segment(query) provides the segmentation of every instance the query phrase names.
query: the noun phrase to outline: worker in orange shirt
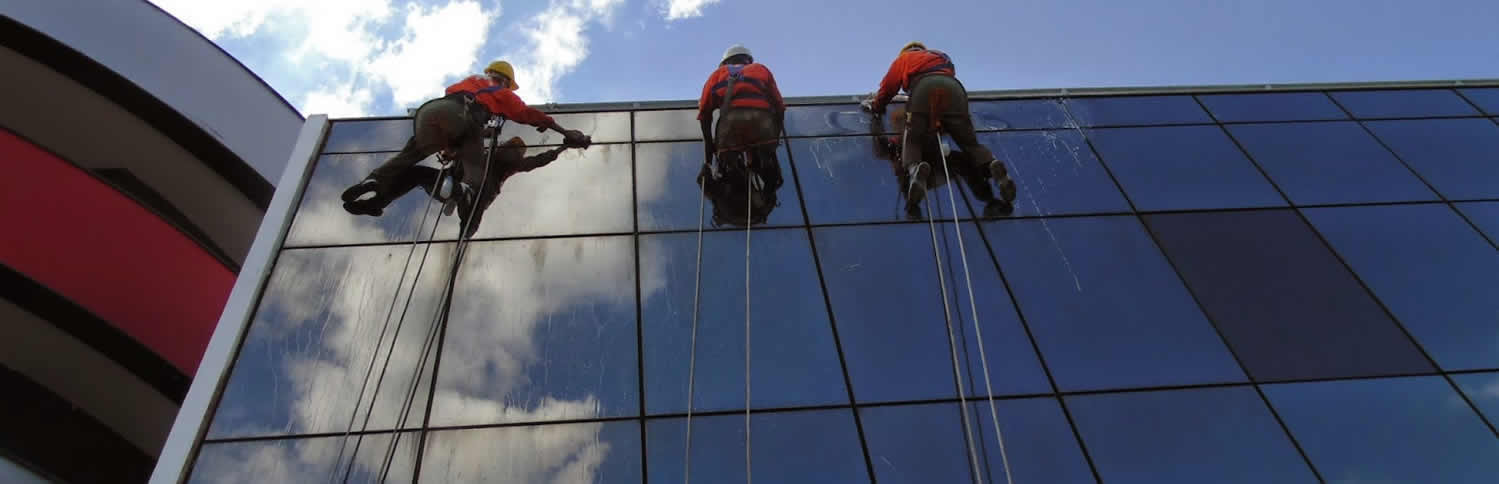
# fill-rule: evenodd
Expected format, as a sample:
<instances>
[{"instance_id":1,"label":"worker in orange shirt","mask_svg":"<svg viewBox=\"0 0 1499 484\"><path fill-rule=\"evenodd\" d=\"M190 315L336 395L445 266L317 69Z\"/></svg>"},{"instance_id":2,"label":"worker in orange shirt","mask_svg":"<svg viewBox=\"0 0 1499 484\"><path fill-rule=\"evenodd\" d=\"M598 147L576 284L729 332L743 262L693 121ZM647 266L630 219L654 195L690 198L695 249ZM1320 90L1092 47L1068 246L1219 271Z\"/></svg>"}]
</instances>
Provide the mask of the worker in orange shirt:
<instances>
[{"instance_id":1,"label":"worker in orange shirt","mask_svg":"<svg viewBox=\"0 0 1499 484\"><path fill-rule=\"evenodd\" d=\"M921 42L912 42L905 45L883 79L875 96L862 104L864 108L877 116L881 116L898 91L905 90L909 95L904 116L902 159L910 180L906 191L908 203L918 203L924 199L932 169L930 162L922 156L925 148L936 145L940 131L947 133L962 151L966 152L973 166L952 171L967 172L971 168L988 174L999 189L1000 200L1007 204L1013 201L1016 190L1004 164L995 158L991 151L977 141L969 110L966 88L955 78L955 68L949 56L939 51L927 49Z\"/></svg>"},{"instance_id":2,"label":"worker in orange shirt","mask_svg":"<svg viewBox=\"0 0 1499 484\"><path fill-rule=\"evenodd\" d=\"M492 115L537 127L540 132L549 129L562 133L565 147L586 148L592 140L579 131L562 128L548 115L526 105L513 91L517 86L512 66L503 60L488 65L483 75L470 76L447 88L443 97L428 101L418 108L414 116L414 133L400 152L375 169L364 179L344 191L341 196L345 210L353 214L380 215L385 205L394 199L395 186L405 172L427 157L440 151L459 162L458 173L462 173L462 185L454 195L463 201L462 205L474 206L477 201L472 191L484 185L487 169L483 154L484 127Z\"/></svg>"},{"instance_id":3,"label":"worker in orange shirt","mask_svg":"<svg viewBox=\"0 0 1499 484\"><path fill-rule=\"evenodd\" d=\"M783 180L776 154L786 109L784 101L772 73L766 66L755 62L750 51L741 45L734 45L725 51L720 63L707 80L700 95L698 116L705 149L705 160L698 177L705 196L714 202L714 222L736 225L762 224L777 204L776 193ZM718 124L713 126L713 112L719 110Z\"/></svg>"}]
</instances>

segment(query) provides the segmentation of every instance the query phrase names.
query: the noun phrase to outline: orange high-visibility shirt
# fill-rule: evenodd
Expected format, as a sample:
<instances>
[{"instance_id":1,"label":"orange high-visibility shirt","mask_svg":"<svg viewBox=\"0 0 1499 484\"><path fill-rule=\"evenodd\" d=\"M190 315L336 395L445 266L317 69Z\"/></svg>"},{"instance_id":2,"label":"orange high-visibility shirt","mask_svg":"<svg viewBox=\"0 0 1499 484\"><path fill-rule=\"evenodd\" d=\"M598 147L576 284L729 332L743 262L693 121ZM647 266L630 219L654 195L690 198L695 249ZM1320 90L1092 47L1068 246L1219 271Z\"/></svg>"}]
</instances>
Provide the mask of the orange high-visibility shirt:
<instances>
[{"instance_id":1,"label":"orange high-visibility shirt","mask_svg":"<svg viewBox=\"0 0 1499 484\"><path fill-rule=\"evenodd\" d=\"M774 78L769 69L760 63L742 65L741 78L736 84L730 106L756 108L780 112L785 110L785 104ZM703 87L699 102L699 120L709 118L713 111L719 107L726 92L729 76L729 65L722 65L712 73Z\"/></svg>"},{"instance_id":2,"label":"orange high-visibility shirt","mask_svg":"<svg viewBox=\"0 0 1499 484\"><path fill-rule=\"evenodd\" d=\"M478 101L484 105L491 113L503 116L507 119L533 126L550 126L554 121L550 116L525 104L513 91L501 87L486 75L473 75L458 82L448 87L444 93L449 94L462 91L473 93Z\"/></svg>"},{"instance_id":3,"label":"orange high-visibility shirt","mask_svg":"<svg viewBox=\"0 0 1499 484\"><path fill-rule=\"evenodd\" d=\"M886 106L901 89L910 92L912 79L927 74L941 74L951 76L955 75L955 69L949 57L940 51L928 50L916 50L901 53L892 63L881 83L873 104L874 112L883 112Z\"/></svg>"}]
</instances>

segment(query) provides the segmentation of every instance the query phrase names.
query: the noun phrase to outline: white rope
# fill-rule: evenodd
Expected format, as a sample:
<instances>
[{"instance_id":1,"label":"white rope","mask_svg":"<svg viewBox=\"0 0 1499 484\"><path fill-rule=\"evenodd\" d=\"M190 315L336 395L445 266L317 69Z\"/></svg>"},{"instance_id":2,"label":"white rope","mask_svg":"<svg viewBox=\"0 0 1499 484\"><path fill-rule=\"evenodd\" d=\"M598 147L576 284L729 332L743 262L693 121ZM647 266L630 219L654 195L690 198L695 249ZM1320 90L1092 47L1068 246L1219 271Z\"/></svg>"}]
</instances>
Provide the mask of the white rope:
<instances>
[{"instance_id":1,"label":"white rope","mask_svg":"<svg viewBox=\"0 0 1499 484\"><path fill-rule=\"evenodd\" d=\"M948 294L942 269L941 257L936 236L932 203L928 198L927 216L939 283L944 307L944 317L949 343L954 375L958 388L958 397L960 404L960 415L962 420L965 439L974 475L975 483L982 479L976 448L973 439L966 403L966 393L962 381L953 326L951 320L951 310L948 298ZM902 149L907 148L910 121L908 117L907 127L902 134ZM918 180L924 185L927 180ZM913 178L910 183L919 182ZM912 176L920 175L919 171Z\"/></svg>"},{"instance_id":2,"label":"white rope","mask_svg":"<svg viewBox=\"0 0 1499 484\"><path fill-rule=\"evenodd\" d=\"M1007 484L1013 484L1007 453L997 414L990 374L984 347L984 343L978 317L969 266L967 262L966 250L962 235L953 192L957 188L950 173L946 154L943 150L939 149L944 169L944 173L951 185L947 191L951 209L956 236L960 250L960 255L964 272L973 324L980 354L990 412L1000 451Z\"/></svg>"},{"instance_id":3,"label":"white rope","mask_svg":"<svg viewBox=\"0 0 1499 484\"><path fill-rule=\"evenodd\" d=\"M750 410L751 402L751 334L750 311L750 242L752 218L753 173L750 169L749 158L752 152L746 151L741 158L745 161L747 205L747 216L745 220L745 364L745 435L746 483L752 483Z\"/></svg>"},{"instance_id":4,"label":"white rope","mask_svg":"<svg viewBox=\"0 0 1499 484\"><path fill-rule=\"evenodd\" d=\"M693 309L691 327L691 338L687 400L686 431L684 453L684 484L690 482L690 464L692 433L691 421L694 405L693 399L695 376L695 353L699 308L700 278L701 274L704 208L706 196L705 191L706 182L701 182L700 189L699 221L697 235L697 260L694 289Z\"/></svg>"}]
</instances>

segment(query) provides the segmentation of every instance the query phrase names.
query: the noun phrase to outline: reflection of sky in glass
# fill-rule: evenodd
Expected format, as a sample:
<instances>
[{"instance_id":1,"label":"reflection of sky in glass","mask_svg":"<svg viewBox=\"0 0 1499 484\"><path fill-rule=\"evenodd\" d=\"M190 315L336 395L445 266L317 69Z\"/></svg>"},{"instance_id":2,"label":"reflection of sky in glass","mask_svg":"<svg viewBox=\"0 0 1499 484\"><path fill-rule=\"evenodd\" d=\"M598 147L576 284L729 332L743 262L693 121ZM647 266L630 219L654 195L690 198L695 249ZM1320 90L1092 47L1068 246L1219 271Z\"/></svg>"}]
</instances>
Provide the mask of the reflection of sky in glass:
<instances>
[{"instance_id":1,"label":"reflection of sky in glass","mask_svg":"<svg viewBox=\"0 0 1499 484\"><path fill-rule=\"evenodd\" d=\"M288 250L281 253L207 435L211 438L237 436L348 431L351 414L355 415L354 430L361 429L372 397L376 405L368 429L388 429L394 427L435 314L452 255L452 244L417 246L404 280L400 276L411 246L358 247ZM420 427L431 373L430 357L406 426ZM392 336L396 337L395 351L378 393L374 392L375 381L386 362ZM394 334L414 278L418 283L398 335ZM394 297L396 301L389 331L380 339ZM367 374L371 374L364 398L358 398ZM428 246L427 262L418 275L417 268Z\"/></svg>"},{"instance_id":2,"label":"reflection of sky in glass","mask_svg":"<svg viewBox=\"0 0 1499 484\"><path fill-rule=\"evenodd\" d=\"M472 243L469 247L454 290L432 415L432 425L486 424L628 415L638 414L636 371L634 268L629 237L571 238Z\"/></svg>"},{"instance_id":3,"label":"reflection of sky in glass","mask_svg":"<svg viewBox=\"0 0 1499 484\"><path fill-rule=\"evenodd\" d=\"M1355 122L1320 122L1316 123L1287 123L1228 126L1229 131L1295 204L1360 203L1423 200L1436 200L1436 196L1386 149Z\"/></svg>"},{"instance_id":4,"label":"reflection of sky in glass","mask_svg":"<svg viewBox=\"0 0 1499 484\"><path fill-rule=\"evenodd\" d=\"M752 231L750 281L752 407L759 408L847 403L848 397L805 230L800 229ZM655 269L641 276L642 301L646 382L646 408L649 413L685 412L697 251L696 234L641 236L641 266ZM743 231L705 233L703 244L703 264L695 362L694 411L742 409L744 405L745 248Z\"/></svg>"},{"instance_id":5,"label":"reflection of sky in glass","mask_svg":"<svg viewBox=\"0 0 1499 484\"><path fill-rule=\"evenodd\" d=\"M413 122L411 117L381 120L339 121L333 123L323 149L323 153L340 153L386 151L399 151L413 134ZM550 115L564 128L578 130L590 136L594 143L628 142L630 137L630 112L609 112L605 113L571 113ZM538 132L534 126L508 121L501 127L500 140L519 137L529 145L557 145L562 143L562 136L554 131Z\"/></svg>"},{"instance_id":6,"label":"reflection of sky in glass","mask_svg":"<svg viewBox=\"0 0 1499 484\"><path fill-rule=\"evenodd\" d=\"M1211 123L1212 121L1191 96L1133 96L1129 97L1090 97L1062 99L1066 109L1079 125L1086 127L1101 126L1119 126L1200 123Z\"/></svg>"},{"instance_id":7,"label":"reflection of sky in glass","mask_svg":"<svg viewBox=\"0 0 1499 484\"><path fill-rule=\"evenodd\" d=\"M1067 397L1066 402L1104 482L1151 483L1313 483L1318 481L1254 390L1248 387L1231 387L1187 390L1088 395Z\"/></svg>"},{"instance_id":8,"label":"reflection of sky in glass","mask_svg":"<svg viewBox=\"0 0 1499 484\"><path fill-rule=\"evenodd\" d=\"M992 149L995 155L1006 164L1017 189L1012 216L1024 216L1087 213L1129 212L1129 206L1108 174L1076 130L1062 131L1041 131L985 134L979 136L979 141Z\"/></svg>"},{"instance_id":9,"label":"reflection of sky in glass","mask_svg":"<svg viewBox=\"0 0 1499 484\"><path fill-rule=\"evenodd\" d=\"M875 156L873 138L865 136L790 140L790 147L810 218L812 223L866 222L906 220L904 193L906 188L898 183L896 173L890 162ZM923 204L923 213L931 213L940 218L951 218L952 212L948 210L948 189L955 184L948 183L943 187L928 190L927 197L929 203ZM962 195L954 195L962 218L973 217Z\"/></svg>"},{"instance_id":10,"label":"reflection of sky in glass","mask_svg":"<svg viewBox=\"0 0 1499 484\"><path fill-rule=\"evenodd\" d=\"M479 483L616 484L639 483L641 476L640 425L636 422L585 423L461 430L435 431L429 434L423 457L420 483Z\"/></svg>"},{"instance_id":11,"label":"reflection of sky in glass","mask_svg":"<svg viewBox=\"0 0 1499 484\"><path fill-rule=\"evenodd\" d=\"M1287 204L1264 177L1236 147L1220 128L1212 126L1102 129L1088 131L1088 135L1102 158L1138 209L1143 211L1282 206Z\"/></svg>"},{"instance_id":12,"label":"reflection of sky in glass","mask_svg":"<svg viewBox=\"0 0 1499 484\"><path fill-rule=\"evenodd\" d=\"M952 377L953 363L944 319L942 298L932 260L930 231L923 223L893 226L825 228L813 232L857 401L870 402L956 397L956 387ZM973 281L993 388L998 394L1041 393L1050 389L994 269L973 226L963 230ZM984 393L984 382L976 339L970 336L973 325L955 239L944 243L944 268L950 268L946 286L954 298L952 318L964 374L964 387L971 393ZM938 225L940 231L949 232L947 225Z\"/></svg>"},{"instance_id":13,"label":"reflection of sky in glass","mask_svg":"<svg viewBox=\"0 0 1499 484\"><path fill-rule=\"evenodd\" d=\"M976 130L985 130L1052 128L1075 128L1076 126L1068 117L1059 100L1047 99L1033 99L1029 100L972 101L969 106L971 117Z\"/></svg>"},{"instance_id":14,"label":"reflection of sky in glass","mask_svg":"<svg viewBox=\"0 0 1499 484\"><path fill-rule=\"evenodd\" d=\"M549 165L529 172L515 174L502 185L500 195L484 213L475 238L595 233L626 232L632 229L631 150L628 144L593 145L587 150L568 149ZM312 175L287 240L287 246L427 240L433 218L439 219L436 240L455 238L459 229L458 214L439 217L427 193L418 187L390 204L379 217L351 215L344 210L339 196L344 189L363 178L374 168L394 154L328 155L321 157ZM422 219L422 210L432 210L425 229L418 232L416 225ZM536 155L545 149L530 149L526 155Z\"/></svg>"},{"instance_id":15,"label":"reflection of sky in glass","mask_svg":"<svg viewBox=\"0 0 1499 484\"><path fill-rule=\"evenodd\" d=\"M1265 394L1320 473L1329 483L1492 483L1499 472L1499 442L1446 381L1439 377L1413 377L1409 378L1379 379L1269 385L1263 387Z\"/></svg>"},{"instance_id":16,"label":"reflection of sky in glass","mask_svg":"<svg viewBox=\"0 0 1499 484\"><path fill-rule=\"evenodd\" d=\"M399 151L413 134L413 121L409 118L348 121L333 122L323 146L323 153L338 153L388 151Z\"/></svg>"},{"instance_id":17,"label":"reflection of sky in glass","mask_svg":"<svg viewBox=\"0 0 1499 484\"><path fill-rule=\"evenodd\" d=\"M1499 314L1499 253L1446 204L1305 209L1306 216L1316 228L1441 367L1450 370L1499 368L1499 324L1494 324Z\"/></svg>"},{"instance_id":18,"label":"reflection of sky in glass","mask_svg":"<svg viewBox=\"0 0 1499 484\"><path fill-rule=\"evenodd\" d=\"M837 104L833 105L794 106L787 108L785 124L786 133L790 136L820 136L846 134L869 134L871 128L872 116L864 111L856 104ZM892 129L887 121L882 130L888 133Z\"/></svg>"},{"instance_id":19,"label":"reflection of sky in glass","mask_svg":"<svg viewBox=\"0 0 1499 484\"><path fill-rule=\"evenodd\" d=\"M750 457L753 482L794 484L856 483L869 481L852 414L847 409L753 414L750 419ZM710 417L696 416L692 417L692 447L690 457L690 482L709 483L746 483L745 421L742 413ZM684 460L689 458L685 452L686 420L682 418L649 420L646 424L649 482L668 483L683 482Z\"/></svg>"},{"instance_id":20,"label":"reflection of sky in glass","mask_svg":"<svg viewBox=\"0 0 1499 484\"><path fill-rule=\"evenodd\" d=\"M639 229L643 231L664 230L694 230L699 224L698 206L703 205L703 226L712 229L713 200L700 200L702 193L696 179L703 162L703 145L699 142L637 144L636 149L637 195L641 200L638 206ZM783 146L778 153L783 183L776 195L780 204L769 216L765 225L801 225L804 221L795 182L786 150Z\"/></svg>"},{"instance_id":21,"label":"reflection of sky in glass","mask_svg":"<svg viewBox=\"0 0 1499 484\"><path fill-rule=\"evenodd\" d=\"M1499 88L1472 88L1468 89L1460 89L1461 94L1488 114L1493 115L1499 115Z\"/></svg>"},{"instance_id":22,"label":"reflection of sky in glass","mask_svg":"<svg viewBox=\"0 0 1499 484\"><path fill-rule=\"evenodd\" d=\"M697 109L684 109L677 110L637 111L634 114L635 131L634 136L637 141L679 140L702 140L700 123L697 119ZM714 115L715 121L718 114L716 109Z\"/></svg>"},{"instance_id":23,"label":"reflection of sky in glass","mask_svg":"<svg viewBox=\"0 0 1499 484\"><path fill-rule=\"evenodd\" d=\"M418 432L402 433L388 465L386 459L394 434L388 433L365 435L361 442L358 436L249 441L224 443L207 443L202 446L188 482L210 484L321 482L343 482L347 473L349 483L370 484L377 483L383 470L386 476L385 482L410 482L414 473ZM340 446L344 448L340 459ZM354 448L359 443L357 454Z\"/></svg>"},{"instance_id":24,"label":"reflection of sky in glass","mask_svg":"<svg viewBox=\"0 0 1499 484\"><path fill-rule=\"evenodd\" d=\"M1470 202L1455 204L1459 211L1492 241L1499 241L1499 202Z\"/></svg>"},{"instance_id":25,"label":"reflection of sky in glass","mask_svg":"<svg viewBox=\"0 0 1499 484\"><path fill-rule=\"evenodd\" d=\"M859 409L872 463L880 483L952 483L971 482L972 468L957 403L886 406ZM995 401L1011 475L1016 483L1090 483L1094 481L1072 432L1054 398L1027 399ZM985 482L1004 483L1004 461L995 435L988 400L969 401L969 425Z\"/></svg>"},{"instance_id":26,"label":"reflection of sky in glass","mask_svg":"<svg viewBox=\"0 0 1499 484\"><path fill-rule=\"evenodd\" d=\"M1382 118L1432 116L1457 116L1478 114L1469 104L1449 89L1439 90L1384 90L1332 92L1332 96L1357 118Z\"/></svg>"},{"instance_id":27,"label":"reflection of sky in glass","mask_svg":"<svg viewBox=\"0 0 1499 484\"><path fill-rule=\"evenodd\" d=\"M1430 184L1450 200L1464 200L1499 198L1499 126L1487 119L1438 119L1434 120L1384 121L1366 123L1369 128Z\"/></svg>"},{"instance_id":28,"label":"reflection of sky in glass","mask_svg":"<svg viewBox=\"0 0 1499 484\"><path fill-rule=\"evenodd\" d=\"M1134 217L1109 217L987 222L984 227L1005 270L1023 312L1059 387L1065 391L1239 381L1246 378L1160 251Z\"/></svg>"},{"instance_id":29,"label":"reflection of sky in glass","mask_svg":"<svg viewBox=\"0 0 1499 484\"><path fill-rule=\"evenodd\" d=\"M1196 96L1218 121L1229 122L1287 121L1296 120L1330 120L1347 119L1347 115L1322 92L1299 92L1295 93L1265 93L1202 95Z\"/></svg>"},{"instance_id":30,"label":"reflection of sky in glass","mask_svg":"<svg viewBox=\"0 0 1499 484\"><path fill-rule=\"evenodd\" d=\"M1489 373L1480 373L1453 375L1452 378L1461 390L1488 419L1491 423L1499 421L1499 371Z\"/></svg>"}]
</instances>

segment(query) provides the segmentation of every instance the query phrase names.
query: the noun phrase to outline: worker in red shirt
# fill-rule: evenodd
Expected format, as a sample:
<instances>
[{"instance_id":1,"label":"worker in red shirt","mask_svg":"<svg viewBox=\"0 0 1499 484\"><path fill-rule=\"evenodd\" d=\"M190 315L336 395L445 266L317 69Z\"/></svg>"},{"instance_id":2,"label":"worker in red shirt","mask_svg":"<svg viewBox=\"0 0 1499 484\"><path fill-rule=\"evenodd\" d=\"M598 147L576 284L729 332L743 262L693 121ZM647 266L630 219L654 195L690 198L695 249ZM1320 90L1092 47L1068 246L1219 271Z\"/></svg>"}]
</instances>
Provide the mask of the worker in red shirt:
<instances>
[{"instance_id":1,"label":"worker in red shirt","mask_svg":"<svg viewBox=\"0 0 1499 484\"><path fill-rule=\"evenodd\" d=\"M762 223L777 204L776 191L783 183L776 152L785 115L785 104L771 71L764 64L755 63L751 52L740 44L726 50L717 69L711 74L703 87L698 106L698 116L705 149L705 160L698 177L705 196L714 201L714 222L743 225ZM713 112L719 110L717 126L713 126Z\"/></svg>"},{"instance_id":2,"label":"worker in red shirt","mask_svg":"<svg viewBox=\"0 0 1499 484\"><path fill-rule=\"evenodd\" d=\"M576 130L564 129L548 115L526 105L513 91L517 87L512 66L503 60L488 65L483 75L470 76L447 88L445 96L428 101L418 108L414 116L414 133L400 152L375 169L364 179L342 192L345 210L353 214L380 215L385 205L394 199L394 186L404 173L422 160L440 151L459 162L458 173L462 174L462 187L469 187L454 195L464 197L467 205L475 205L471 191L484 185L487 160L483 159L484 126L492 116L500 116L506 119L537 127L540 132L549 129L562 133L565 147L586 148L591 142L591 138Z\"/></svg>"},{"instance_id":3,"label":"worker in red shirt","mask_svg":"<svg viewBox=\"0 0 1499 484\"><path fill-rule=\"evenodd\" d=\"M904 90L909 94L904 120L902 159L910 180L906 191L908 203L918 203L924 199L932 167L923 154L928 146L935 146L940 132L947 133L971 161L972 167L988 174L999 188L1000 200L1008 204L1015 198L1015 184L1008 175L1005 165L994 157L991 151L977 141L969 110L966 88L955 78L955 68L949 56L939 51L927 49L921 42L911 42L904 46L884 77L875 96L862 104L864 108L877 116L881 116L898 91ZM966 168L953 171L971 171Z\"/></svg>"}]
</instances>

